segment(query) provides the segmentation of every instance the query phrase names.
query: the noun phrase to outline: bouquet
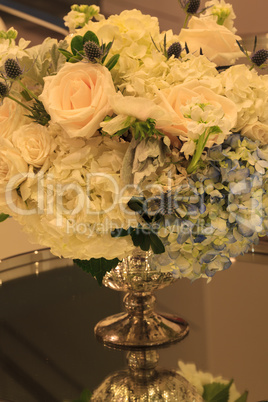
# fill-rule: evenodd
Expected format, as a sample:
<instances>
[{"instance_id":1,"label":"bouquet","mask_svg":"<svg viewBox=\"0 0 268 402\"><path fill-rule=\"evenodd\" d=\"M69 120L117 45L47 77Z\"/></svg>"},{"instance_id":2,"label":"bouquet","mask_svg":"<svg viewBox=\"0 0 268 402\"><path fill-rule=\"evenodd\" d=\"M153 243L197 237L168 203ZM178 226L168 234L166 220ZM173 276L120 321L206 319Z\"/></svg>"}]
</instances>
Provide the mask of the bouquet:
<instances>
[{"instance_id":1,"label":"bouquet","mask_svg":"<svg viewBox=\"0 0 268 402\"><path fill-rule=\"evenodd\" d=\"M16 41L17 31L12 28L0 31L0 201L1 221L10 215L19 222L34 242L49 247L55 255L73 259L101 280L102 276L137 247L152 253L152 260L159 271L173 271L175 277L186 277L192 280L202 277L210 279L216 272L230 267L232 258L247 252L250 246L267 234L268 222L268 76L259 73L267 66L268 50L258 48L257 40L253 49L244 49L234 27L235 15L231 5L222 0L209 0L201 10L199 0L179 0L185 12L185 23L178 35L171 31L161 32L157 18L131 9L105 19L97 6L73 5L64 22L71 32L61 42L48 37L41 45L32 47L23 39ZM245 63L238 63L241 56Z\"/></svg>"}]
</instances>

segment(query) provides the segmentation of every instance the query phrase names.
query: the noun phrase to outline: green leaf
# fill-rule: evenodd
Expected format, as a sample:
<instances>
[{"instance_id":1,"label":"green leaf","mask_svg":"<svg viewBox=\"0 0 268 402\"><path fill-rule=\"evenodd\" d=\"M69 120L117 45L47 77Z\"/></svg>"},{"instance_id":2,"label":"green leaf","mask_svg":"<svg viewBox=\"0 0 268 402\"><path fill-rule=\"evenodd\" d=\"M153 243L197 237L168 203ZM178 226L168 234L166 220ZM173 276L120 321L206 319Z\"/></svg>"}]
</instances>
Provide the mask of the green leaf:
<instances>
[{"instance_id":1,"label":"green leaf","mask_svg":"<svg viewBox=\"0 0 268 402\"><path fill-rule=\"evenodd\" d=\"M154 254L160 254L165 252L165 248L162 242L158 236L155 233L151 232L149 236L150 236L151 247Z\"/></svg>"},{"instance_id":2,"label":"green leaf","mask_svg":"<svg viewBox=\"0 0 268 402\"><path fill-rule=\"evenodd\" d=\"M77 55L72 57L67 61L71 63L76 63L80 61L82 58L82 57Z\"/></svg>"},{"instance_id":3,"label":"green leaf","mask_svg":"<svg viewBox=\"0 0 268 402\"><path fill-rule=\"evenodd\" d=\"M83 37L81 35L77 35L72 39L71 43L71 47L73 54L74 55L75 55L79 52L83 50Z\"/></svg>"},{"instance_id":4,"label":"green leaf","mask_svg":"<svg viewBox=\"0 0 268 402\"><path fill-rule=\"evenodd\" d=\"M247 400L248 395L248 391L246 391L234 402L246 402Z\"/></svg>"},{"instance_id":5,"label":"green leaf","mask_svg":"<svg viewBox=\"0 0 268 402\"><path fill-rule=\"evenodd\" d=\"M102 51L104 55L102 58L102 63L103 65L111 48L113 44L112 40L111 43L110 41L107 45L103 44L101 48L102 48Z\"/></svg>"},{"instance_id":6,"label":"green leaf","mask_svg":"<svg viewBox=\"0 0 268 402\"><path fill-rule=\"evenodd\" d=\"M0 213L0 222L2 222L6 220L9 216L8 214Z\"/></svg>"},{"instance_id":7,"label":"green leaf","mask_svg":"<svg viewBox=\"0 0 268 402\"><path fill-rule=\"evenodd\" d=\"M85 388L81 394L78 399L73 400L73 402L89 402L91 400L92 394L90 390L86 389Z\"/></svg>"},{"instance_id":8,"label":"green leaf","mask_svg":"<svg viewBox=\"0 0 268 402\"><path fill-rule=\"evenodd\" d=\"M140 247L143 242L144 238L144 235L140 229L135 229L131 234L132 239L134 246L139 247Z\"/></svg>"},{"instance_id":9,"label":"green leaf","mask_svg":"<svg viewBox=\"0 0 268 402\"><path fill-rule=\"evenodd\" d=\"M97 259L93 258L89 260L84 260L74 259L73 261L81 268L86 272L91 274L91 275L97 279L99 286L100 284L101 287L103 278L107 272L116 267L120 261L118 258L112 259L113 260L108 260L102 257Z\"/></svg>"},{"instance_id":10,"label":"green leaf","mask_svg":"<svg viewBox=\"0 0 268 402\"><path fill-rule=\"evenodd\" d=\"M233 382L233 380L231 380L228 384L216 383L215 382L211 384L204 385L204 391L202 396L205 402L228 402L229 398L229 391L231 386Z\"/></svg>"},{"instance_id":11,"label":"green leaf","mask_svg":"<svg viewBox=\"0 0 268 402\"><path fill-rule=\"evenodd\" d=\"M149 251L151 244L150 235L148 235L144 234L144 236L140 245L141 250L145 251Z\"/></svg>"},{"instance_id":12,"label":"green leaf","mask_svg":"<svg viewBox=\"0 0 268 402\"><path fill-rule=\"evenodd\" d=\"M83 39L83 44L84 44L89 41L95 42L99 47L99 40L95 33L91 31L88 31L84 34Z\"/></svg>"},{"instance_id":13,"label":"green leaf","mask_svg":"<svg viewBox=\"0 0 268 402\"><path fill-rule=\"evenodd\" d=\"M108 61L105 66L106 66L109 71L112 70L112 69L117 63L119 59L120 55L119 54L115 54L117 55L112 56Z\"/></svg>"},{"instance_id":14,"label":"green leaf","mask_svg":"<svg viewBox=\"0 0 268 402\"><path fill-rule=\"evenodd\" d=\"M120 237L124 237L130 234L131 234L134 229L131 227L127 230L126 230L122 228L113 230L111 233L111 236L114 238Z\"/></svg>"},{"instance_id":15,"label":"green leaf","mask_svg":"<svg viewBox=\"0 0 268 402\"><path fill-rule=\"evenodd\" d=\"M132 197L128 202L127 204L130 209L141 214L144 210L144 203L145 199L142 197Z\"/></svg>"},{"instance_id":16,"label":"green leaf","mask_svg":"<svg viewBox=\"0 0 268 402\"><path fill-rule=\"evenodd\" d=\"M68 61L69 59L69 58L73 56L73 54L65 49L59 48L58 49L60 52L61 53L67 58Z\"/></svg>"}]
</instances>

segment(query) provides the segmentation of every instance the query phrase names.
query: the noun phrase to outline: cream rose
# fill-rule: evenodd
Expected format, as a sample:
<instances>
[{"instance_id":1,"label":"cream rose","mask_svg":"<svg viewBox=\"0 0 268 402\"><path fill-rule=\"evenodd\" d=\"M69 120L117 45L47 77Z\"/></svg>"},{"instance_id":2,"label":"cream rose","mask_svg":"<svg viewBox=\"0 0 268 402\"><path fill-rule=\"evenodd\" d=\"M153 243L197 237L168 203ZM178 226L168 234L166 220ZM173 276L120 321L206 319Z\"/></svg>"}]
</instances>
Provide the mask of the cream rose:
<instances>
[{"instance_id":1,"label":"cream rose","mask_svg":"<svg viewBox=\"0 0 268 402\"><path fill-rule=\"evenodd\" d=\"M74 64L68 63L59 71L57 75L44 78L45 82L44 89L40 98L51 117L52 122L58 123L67 133L71 137L83 137L88 138L93 136L100 127L100 124L106 115L110 115L112 110L108 101L108 96L115 94L113 82L109 70L104 66L97 64L79 62Z\"/></svg>"},{"instance_id":2,"label":"cream rose","mask_svg":"<svg viewBox=\"0 0 268 402\"><path fill-rule=\"evenodd\" d=\"M28 172L28 165L23 159L20 154L18 150L12 147L12 145L9 141L5 141L1 140L0 143L0 192L4 192L7 184L11 180L17 175L23 174ZM14 182L14 188L19 184Z\"/></svg>"},{"instance_id":3,"label":"cream rose","mask_svg":"<svg viewBox=\"0 0 268 402\"><path fill-rule=\"evenodd\" d=\"M172 87L159 92L160 105L172 117L168 125L163 125L159 122L156 122L156 126L170 136L177 136L185 143L182 150L186 155L192 155L195 149L196 140L210 127L218 126L221 132L210 136L206 146L210 147L215 143L219 144L223 142L225 137L229 134L231 129L235 126L237 118L236 104L225 97L217 94L208 88L201 85L196 79L188 83Z\"/></svg>"},{"instance_id":4,"label":"cream rose","mask_svg":"<svg viewBox=\"0 0 268 402\"><path fill-rule=\"evenodd\" d=\"M0 108L0 137L10 139L14 131L18 129L21 126L26 123L27 119L24 115L25 114L25 110L15 102L9 99L10 98L5 98Z\"/></svg>"},{"instance_id":5,"label":"cream rose","mask_svg":"<svg viewBox=\"0 0 268 402\"><path fill-rule=\"evenodd\" d=\"M264 145L268 144L268 125L258 121L254 123L246 126L242 129L241 134L242 135L253 140L254 141L260 141L261 144Z\"/></svg>"},{"instance_id":6,"label":"cream rose","mask_svg":"<svg viewBox=\"0 0 268 402\"><path fill-rule=\"evenodd\" d=\"M22 126L12 134L12 141L16 148L18 148L23 159L29 164L34 166L38 168L42 166L48 157L53 151L55 147L55 145L49 131L49 128L34 123L30 123L32 124Z\"/></svg>"},{"instance_id":7,"label":"cream rose","mask_svg":"<svg viewBox=\"0 0 268 402\"><path fill-rule=\"evenodd\" d=\"M241 39L239 36L235 35L228 29L224 26L218 24L214 18L198 18L193 16L189 22L188 29L182 29L179 35L179 41L183 43L186 42L190 52L199 54L201 48L204 55L211 61L219 65L229 65L234 63L236 59L243 55L238 46L236 41Z\"/></svg>"},{"instance_id":8,"label":"cream rose","mask_svg":"<svg viewBox=\"0 0 268 402\"><path fill-rule=\"evenodd\" d=\"M14 207L17 202L18 195L16 190L19 185L24 181L28 172L28 165L23 159L20 155L19 151L13 147L11 143L6 140L0 139L0 203L1 211L9 213L7 207L10 202L10 207Z\"/></svg>"}]
</instances>

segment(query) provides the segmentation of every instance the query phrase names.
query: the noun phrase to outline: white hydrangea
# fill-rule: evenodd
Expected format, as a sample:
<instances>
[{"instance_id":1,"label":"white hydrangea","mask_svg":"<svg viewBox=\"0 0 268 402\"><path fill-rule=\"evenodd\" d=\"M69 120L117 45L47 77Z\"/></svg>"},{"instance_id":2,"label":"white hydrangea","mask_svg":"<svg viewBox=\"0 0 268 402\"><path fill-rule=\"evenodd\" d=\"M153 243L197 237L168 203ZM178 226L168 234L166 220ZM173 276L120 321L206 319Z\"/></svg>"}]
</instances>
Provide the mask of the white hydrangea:
<instances>
[{"instance_id":1,"label":"white hydrangea","mask_svg":"<svg viewBox=\"0 0 268 402\"><path fill-rule=\"evenodd\" d=\"M33 173L22 186L21 191L26 203L24 208L33 213L30 220L28 214L15 214L15 218L25 225L28 232L37 239L39 244L50 246L53 253L69 258L76 258L85 259L89 256L96 258L102 257L110 259L127 255L134 248L130 235L120 239L111 237L111 231L115 229L134 227L138 224L134 213L126 206L131 195L122 191L120 176L120 169L128 144L108 137L95 137L84 142L84 146L78 147L74 140L64 142L64 152L58 144L55 158L49 169L41 171L34 177Z\"/></svg>"},{"instance_id":2,"label":"white hydrangea","mask_svg":"<svg viewBox=\"0 0 268 402\"><path fill-rule=\"evenodd\" d=\"M209 82L218 74L214 63L211 63L205 56L185 55L180 59L177 59L173 56L168 59L161 53L153 49L151 55L144 58L143 61L135 71L130 73L125 73L122 77L122 82L119 86L119 89L123 92L130 95L148 97L152 98L156 95L157 91L175 85L197 79L200 80L206 80Z\"/></svg>"},{"instance_id":3,"label":"white hydrangea","mask_svg":"<svg viewBox=\"0 0 268 402\"><path fill-rule=\"evenodd\" d=\"M254 70L250 70L247 66L242 64L233 66L223 72L219 75L222 85L222 94L235 103L238 115L236 127L234 127L234 131L238 131L244 128L245 126L253 124L258 121L264 122L268 121L268 81L266 76L262 77Z\"/></svg>"}]
</instances>

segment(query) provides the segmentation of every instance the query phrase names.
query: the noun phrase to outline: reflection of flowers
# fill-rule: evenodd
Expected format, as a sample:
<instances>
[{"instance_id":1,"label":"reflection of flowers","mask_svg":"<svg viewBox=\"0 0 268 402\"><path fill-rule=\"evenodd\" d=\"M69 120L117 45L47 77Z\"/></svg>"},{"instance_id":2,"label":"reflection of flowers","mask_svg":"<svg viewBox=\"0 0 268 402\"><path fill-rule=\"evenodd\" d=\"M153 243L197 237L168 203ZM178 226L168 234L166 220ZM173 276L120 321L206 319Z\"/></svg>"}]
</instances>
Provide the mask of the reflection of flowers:
<instances>
[{"instance_id":1,"label":"reflection of flowers","mask_svg":"<svg viewBox=\"0 0 268 402\"><path fill-rule=\"evenodd\" d=\"M210 373L197 370L195 364L186 364L181 361L178 362L179 368L179 373L184 377L193 385L194 385L199 394L204 397L204 401L211 400L209 395L213 395L213 400L217 401L217 394L222 402L235 402L239 400L242 396L237 390L235 384L225 379L221 376L215 377ZM247 391L243 395L243 401L247 401Z\"/></svg>"}]
</instances>

